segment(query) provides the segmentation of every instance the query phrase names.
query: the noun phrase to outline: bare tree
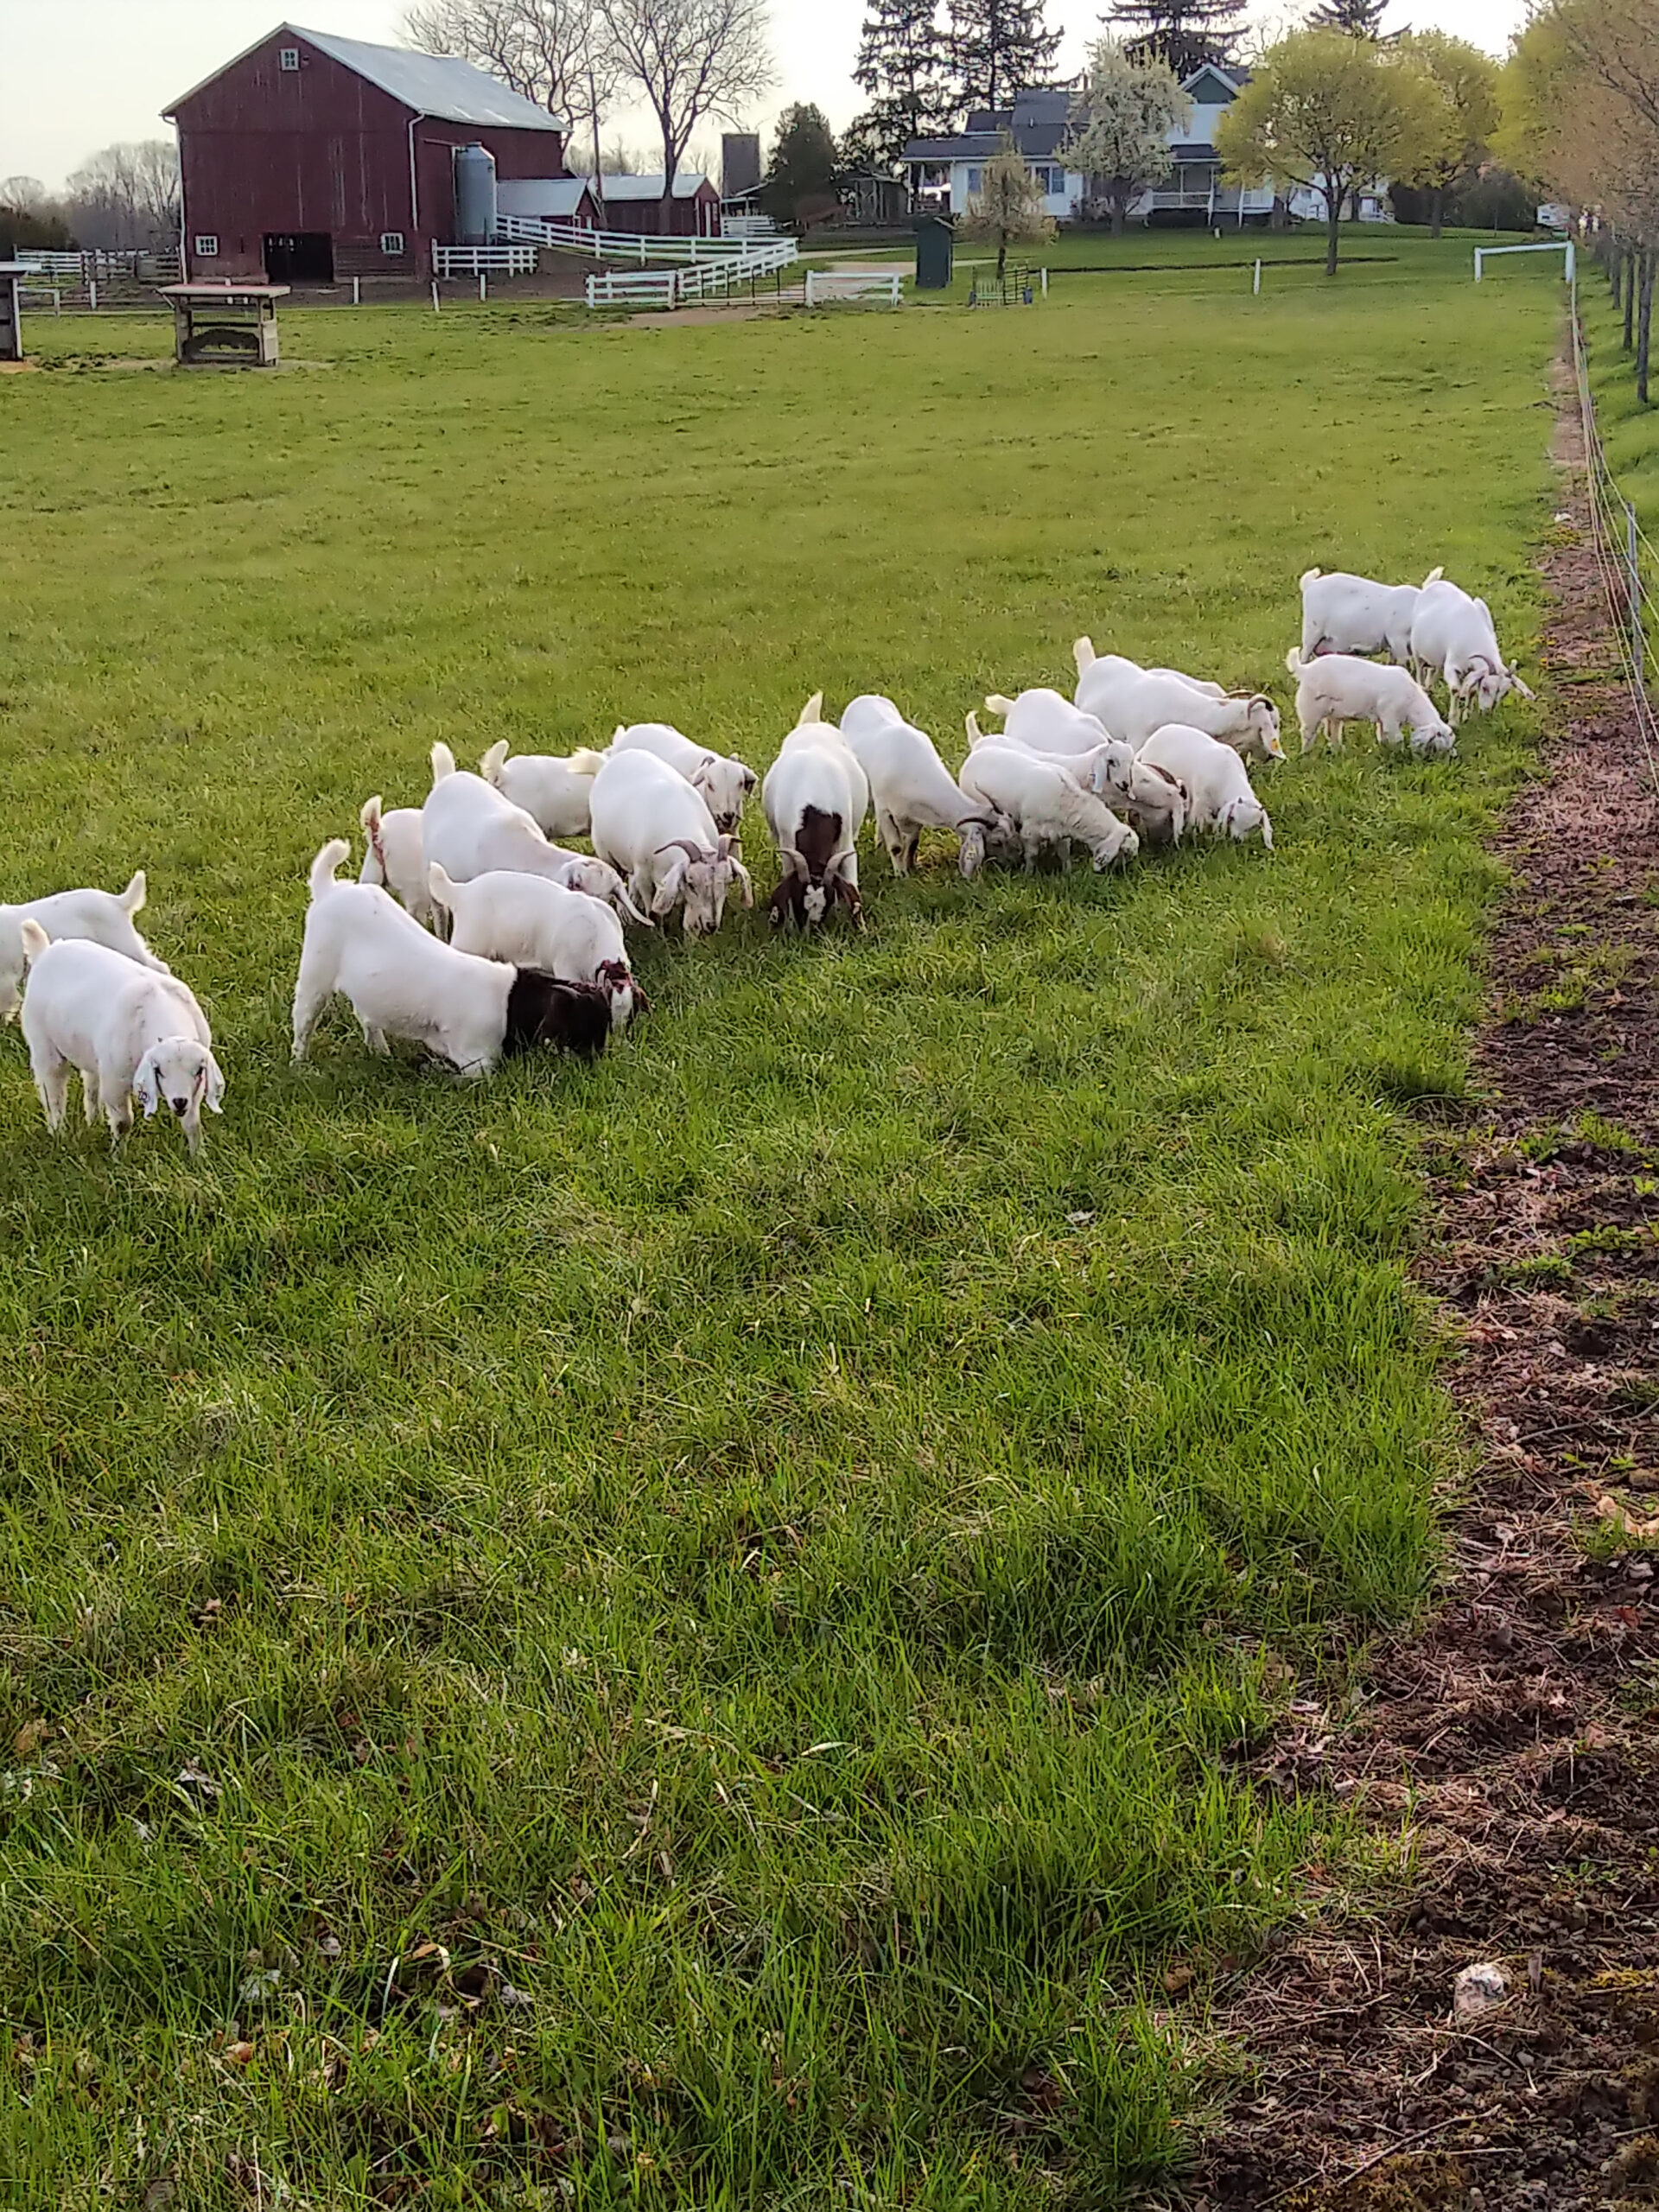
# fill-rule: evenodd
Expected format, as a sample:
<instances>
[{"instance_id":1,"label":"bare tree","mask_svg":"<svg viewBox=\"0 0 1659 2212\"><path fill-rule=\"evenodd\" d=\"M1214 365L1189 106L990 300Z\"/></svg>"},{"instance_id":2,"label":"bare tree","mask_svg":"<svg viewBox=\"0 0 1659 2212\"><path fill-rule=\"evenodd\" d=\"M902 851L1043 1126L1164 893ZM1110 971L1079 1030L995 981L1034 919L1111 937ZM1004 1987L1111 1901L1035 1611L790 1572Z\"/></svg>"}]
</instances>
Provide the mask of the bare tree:
<instances>
[{"instance_id":1,"label":"bare tree","mask_svg":"<svg viewBox=\"0 0 1659 2212\"><path fill-rule=\"evenodd\" d=\"M67 212L84 245L130 251L177 240L181 210L181 183L176 145L168 139L112 144L89 157L67 180L65 196Z\"/></svg>"},{"instance_id":2,"label":"bare tree","mask_svg":"<svg viewBox=\"0 0 1659 2212\"><path fill-rule=\"evenodd\" d=\"M490 71L524 97L569 120L572 139L580 132L590 139L596 169L600 160L599 135L604 112L615 96L620 73L594 0L418 0L404 16L404 34L422 51L461 56Z\"/></svg>"},{"instance_id":3,"label":"bare tree","mask_svg":"<svg viewBox=\"0 0 1659 2212\"><path fill-rule=\"evenodd\" d=\"M34 213L47 205L48 196L44 183L39 179L22 174L0 178L0 205L20 213Z\"/></svg>"},{"instance_id":4,"label":"bare tree","mask_svg":"<svg viewBox=\"0 0 1659 2212\"><path fill-rule=\"evenodd\" d=\"M737 120L744 105L764 92L774 80L764 0L598 0L622 74L640 87L658 121L663 148L664 184L659 226L665 234L671 230L674 178L699 125L712 116Z\"/></svg>"}]
</instances>

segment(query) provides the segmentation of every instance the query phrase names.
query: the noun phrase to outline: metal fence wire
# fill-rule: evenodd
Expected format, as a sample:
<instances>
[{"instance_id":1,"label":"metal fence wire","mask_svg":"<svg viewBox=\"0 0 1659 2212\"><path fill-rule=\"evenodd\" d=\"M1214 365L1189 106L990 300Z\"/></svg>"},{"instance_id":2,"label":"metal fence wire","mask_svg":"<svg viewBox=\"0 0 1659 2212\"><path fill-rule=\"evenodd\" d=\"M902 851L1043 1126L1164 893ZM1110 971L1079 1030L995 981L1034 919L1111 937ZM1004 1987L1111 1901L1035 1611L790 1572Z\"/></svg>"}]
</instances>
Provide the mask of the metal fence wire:
<instances>
[{"instance_id":1,"label":"metal fence wire","mask_svg":"<svg viewBox=\"0 0 1659 2212\"><path fill-rule=\"evenodd\" d=\"M1643 744L1650 781L1659 790L1659 725L1653 702L1659 687L1659 608L1646 579L1659 575L1659 552L1641 526L1634 504L1625 496L1609 464L1598 426L1575 281L1570 300L1573 364L1581 420L1592 543L1622 674Z\"/></svg>"}]
</instances>

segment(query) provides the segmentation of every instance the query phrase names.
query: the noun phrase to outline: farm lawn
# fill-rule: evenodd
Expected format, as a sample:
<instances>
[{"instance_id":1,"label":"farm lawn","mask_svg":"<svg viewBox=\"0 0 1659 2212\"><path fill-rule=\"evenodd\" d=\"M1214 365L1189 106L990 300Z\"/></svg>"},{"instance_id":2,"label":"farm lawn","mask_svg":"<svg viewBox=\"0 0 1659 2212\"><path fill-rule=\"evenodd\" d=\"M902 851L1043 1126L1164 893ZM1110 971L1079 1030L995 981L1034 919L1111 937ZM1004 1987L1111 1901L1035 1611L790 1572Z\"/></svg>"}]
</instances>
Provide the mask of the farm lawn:
<instances>
[{"instance_id":1,"label":"farm lawn","mask_svg":"<svg viewBox=\"0 0 1659 2212\"><path fill-rule=\"evenodd\" d=\"M99 365L158 351L157 324L33 323L48 369L0 385L0 734L8 803L0 896L149 870L149 935L209 1007L229 1090L198 1168L153 1124L116 1160L92 1132L46 1136L16 1031L0 1038L0 2171L16 2204L247 2205L505 2204L1104 2206L1182 2159L1203 2108L1205 1986L1341 1863L1340 1820L1258 1792L1232 1770L1309 1669L1338 1677L1370 1626L1409 1612L1433 1569L1435 1484L1457 1468L1433 1324L1405 1276L1419 1206L1411 1109L1460 1092L1492 867L1480 841L1528 758L1518 714L1474 727L1450 766L1349 750L1264 778L1276 845L1157 855L1124 875L958 880L942 839L906 882L866 854L867 930L801 944L739 915L714 944L640 943L654 1013L596 1068L518 1065L479 1089L365 1053L343 1008L297 1072L285 1036L309 858L374 792L418 802L431 742L561 750L659 715L764 766L809 691L889 690L959 759L961 716L988 690L1069 679L1073 636L1279 692L1306 565L1477 578L1524 661L1532 632L1557 289L1529 270L1482 287L1425 252L1414 288L1350 279L1249 302L1077 276L1042 310L574 330L542 308L289 316L289 373L187 378Z\"/></svg>"}]
</instances>

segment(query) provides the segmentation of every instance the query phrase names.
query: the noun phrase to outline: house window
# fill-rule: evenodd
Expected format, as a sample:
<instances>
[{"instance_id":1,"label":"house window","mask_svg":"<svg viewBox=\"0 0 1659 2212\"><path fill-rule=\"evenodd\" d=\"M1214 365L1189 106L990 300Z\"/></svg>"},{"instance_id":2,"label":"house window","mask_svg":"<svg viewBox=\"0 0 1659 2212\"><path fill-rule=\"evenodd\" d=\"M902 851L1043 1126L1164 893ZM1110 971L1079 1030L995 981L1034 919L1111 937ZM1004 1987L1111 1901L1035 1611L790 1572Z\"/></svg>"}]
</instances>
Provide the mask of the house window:
<instances>
[{"instance_id":1,"label":"house window","mask_svg":"<svg viewBox=\"0 0 1659 2212\"><path fill-rule=\"evenodd\" d=\"M1044 194L1052 196L1062 193L1065 188L1064 170L1044 165L1034 165L1030 172Z\"/></svg>"},{"instance_id":2,"label":"house window","mask_svg":"<svg viewBox=\"0 0 1659 2212\"><path fill-rule=\"evenodd\" d=\"M286 47L279 49L279 68L283 73L299 73L301 67L301 51L298 48Z\"/></svg>"},{"instance_id":3,"label":"house window","mask_svg":"<svg viewBox=\"0 0 1659 2212\"><path fill-rule=\"evenodd\" d=\"M969 166L967 170L967 177L966 188L970 194L977 194L982 188L982 168L978 166Z\"/></svg>"},{"instance_id":4,"label":"house window","mask_svg":"<svg viewBox=\"0 0 1659 2212\"><path fill-rule=\"evenodd\" d=\"M194 240L194 254L200 258L215 258L219 253L219 241L218 234L198 234Z\"/></svg>"},{"instance_id":5,"label":"house window","mask_svg":"<svg viewBox=\"0 0 1659 2212\"><path fill-rule=\"evenodd\" d=\"M389 231L382 233L380 237L380 251L384 256L392 257L400 256L405 251L405 238L403 232Z\"/></svg>"}]
</instances>

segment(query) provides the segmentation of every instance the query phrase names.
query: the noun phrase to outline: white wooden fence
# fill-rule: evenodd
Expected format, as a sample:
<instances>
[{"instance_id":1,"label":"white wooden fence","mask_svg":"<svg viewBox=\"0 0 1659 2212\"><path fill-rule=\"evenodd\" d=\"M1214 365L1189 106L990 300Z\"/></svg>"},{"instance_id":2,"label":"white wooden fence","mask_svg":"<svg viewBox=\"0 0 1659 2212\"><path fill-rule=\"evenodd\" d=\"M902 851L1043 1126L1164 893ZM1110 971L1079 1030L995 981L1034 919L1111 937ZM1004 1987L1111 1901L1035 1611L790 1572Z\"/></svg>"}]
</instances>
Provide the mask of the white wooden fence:
<instances>
[{"instance_id":1,"label":"white wooden fence","mask_svg":"<svg viewBox=\"0 0 1659 2212\"><path fill-rule=\"evenodd\" d=\"M586 296L588 308L626 303L646 303L669 308L699 301L730 296L760 277L774 276L785 264L772 257L728 255L718 263L704 263L673 267L590 273L586 281Z\"/></svg>"},{"instance_id":2,"label":"white wooden fence","mask_svg":"<svg viewBox=\"0 0 1659 2212\"><path fill-rule=\"evenodd\" d=\"M537 268L537 251L533 245L496 244L477 246L455 246L434 244L434 276L444 280L463 276L497 275L505 276L534 275Z\"/></svg>"},{"instance_id":3,"label":"white wooden fence","mask_svg":"<svg viewBox=\"0 0 1659 2212\"><path fill-rule=\"evenodd\" d=\"M516 244L554 247L612 262L632 262L642 268L654 265L720 266L728 263L742 263L744 277L788 265L799 257L799 248L792 238L777 236L764 238L664 236L594 229L582 225L546 219L499 215L496 237Z\"/></svg>"},{"instance_id":4,"label":"white wooden fence","mask_svg":"<svg viewBox=\"0 0 1659 2212\"><path fill-rule=\"evenodd\" d=\"M835 301L882 299L895 308L900 304L902 273L896 270L889 274L870 270L829 271L807 271L804 294L808 308Z\"/></svg>"}]
</instances>

